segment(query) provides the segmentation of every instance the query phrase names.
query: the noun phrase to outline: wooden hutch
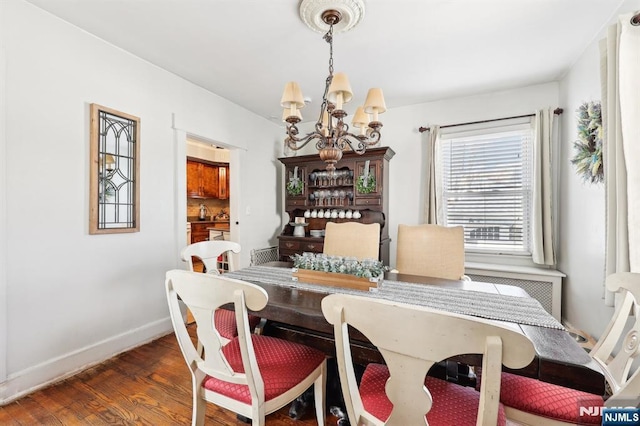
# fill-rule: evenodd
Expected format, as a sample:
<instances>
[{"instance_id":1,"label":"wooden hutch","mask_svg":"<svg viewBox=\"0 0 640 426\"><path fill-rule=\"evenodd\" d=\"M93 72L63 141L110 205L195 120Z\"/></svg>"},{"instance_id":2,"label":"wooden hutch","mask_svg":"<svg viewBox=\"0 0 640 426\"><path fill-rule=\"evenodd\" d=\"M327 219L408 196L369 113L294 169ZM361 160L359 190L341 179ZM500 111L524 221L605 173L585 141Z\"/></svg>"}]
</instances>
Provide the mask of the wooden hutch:
<instances>
[{"instance_id":1,"label":"wooden hutch","mask_svg":"<svg viewBox=\"0 0 640 426\"><path fill-rule=\"evenodd\" d=\"M287 224L279 237L279 254L281 260L287 261L292 254L306 252L323 253L324 236L311 236L311 231L324 230L328 221L340 222L355 221L362 223L380 223L381 229L379 259L389 265L388 198L389 161L396 154L390 147L368 148L364 154L359 155L352 151L345 151L341 160L337 164L334 178L326 176L326 163L319 158L319 154L279 158L285 166L285 186L284 190L285 208L290 223L295 222L295 218L305 218L304 236L294 236L294 226ZM358 184L358 179L365 174L366 164L369 168L366 185ZM293 189L290 184L297 178L300 183ZM326 211L336 214L340 217L325 216ZM360 213L360 217L352 217L356 210ZM346 217L351 210L352 218ZM323 218L317 217L321 210ZM315 210L315 217L311 216Z\"/></svg>"}]
</instances>

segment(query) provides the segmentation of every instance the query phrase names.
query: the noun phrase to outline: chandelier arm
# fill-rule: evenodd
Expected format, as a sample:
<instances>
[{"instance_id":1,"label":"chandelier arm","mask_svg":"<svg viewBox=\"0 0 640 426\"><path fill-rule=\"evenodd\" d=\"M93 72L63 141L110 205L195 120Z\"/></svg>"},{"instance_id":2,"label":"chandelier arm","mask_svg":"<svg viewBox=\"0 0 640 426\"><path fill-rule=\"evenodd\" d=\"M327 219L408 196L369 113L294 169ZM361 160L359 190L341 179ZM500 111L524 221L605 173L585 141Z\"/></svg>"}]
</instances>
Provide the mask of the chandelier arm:
<instances>
[{"instance_id":1,"label":"chandelier arm","mask_svg":"<svg viewBox=\"0 0 640 426\"><path fill-rule=\"evenodd\" d=\"M364 154L368 147L372 146L380 142L380 132L373 130L370 135L368 139L366 136L359 135L355 135L352 133L343 133L338 140L338 144L343 150L348 144L352 151L358 154Z\"/></svg>"},{"instance_id":2,"label":"chandelier arm","mask_svg":"<svg viewBox=\"0 0 640 426\"><path fill-rule=\"evenodd\" d=\"M323 139L322 135L317 133L313 132L307 134L303 137L299 138L294 135L289 135L285 141L290 149L296 151L301 149L315 139Z\"/></svg>"},{"instance_id":3,"label":"chandelier arm","mask_svg":"<svg viewBox=\"0 0 640 426\"><path fill-rule=\"evenodd\" d=\"M319 151L325 149L329 147L328 139L325 137L320 136L322 135L316 135L317 140L318 139L316 143L316 149Z\"/></svg>"}]
</instances>

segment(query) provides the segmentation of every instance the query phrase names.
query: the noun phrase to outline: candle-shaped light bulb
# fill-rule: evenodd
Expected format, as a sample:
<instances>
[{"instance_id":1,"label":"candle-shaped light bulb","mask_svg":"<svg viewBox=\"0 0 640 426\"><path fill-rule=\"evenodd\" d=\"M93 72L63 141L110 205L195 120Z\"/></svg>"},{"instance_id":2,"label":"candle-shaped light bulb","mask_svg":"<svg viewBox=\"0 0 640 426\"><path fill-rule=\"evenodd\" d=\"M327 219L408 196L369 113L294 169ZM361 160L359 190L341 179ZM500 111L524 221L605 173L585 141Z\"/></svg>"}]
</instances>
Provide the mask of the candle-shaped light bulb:
<instances>
[{"instance_id":1,"label":"candle-shaped light bulb","mask_svg":"<svg viewBox=\"0 0 640 426\"><path fill-rule=\"evenodd\" d=\"M322 132L324 136L328 136L329 132L329 116L328 111L325 110L323 113L322 120Z\"/></svg>"},{"instance_id":2,"label":"candle-shaped light bulb","mask_svg":"<svg viewBox=\"0 0 640 426\"><path fill-rule=\"evenodd\" d=\"M352 120L352 125L355 127L360 128L360 135L366 135L366 129L370 120L368 114L365 113L363 107L359 106L356 111Z\"/></svg>"},{"instance_id":3,"label":"candle-shaped light bulb","mask_svg":"<svg viewBox=\"0 0 640 426\"><path fill-rule=\"evenodd\" d=\"M336 110L342 110L343 106L343 94L342 92L338 92L336 95Z\"/></svg>"}]
</instances>

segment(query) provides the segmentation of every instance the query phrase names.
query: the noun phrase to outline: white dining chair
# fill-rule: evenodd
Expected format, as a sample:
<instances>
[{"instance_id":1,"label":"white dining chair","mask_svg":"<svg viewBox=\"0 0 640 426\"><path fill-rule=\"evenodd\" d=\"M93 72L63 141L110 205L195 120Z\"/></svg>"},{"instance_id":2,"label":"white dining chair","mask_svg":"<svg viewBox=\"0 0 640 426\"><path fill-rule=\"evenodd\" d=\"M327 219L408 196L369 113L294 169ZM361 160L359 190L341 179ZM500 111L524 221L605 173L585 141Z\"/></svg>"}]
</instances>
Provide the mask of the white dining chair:
<instances>
[{"instance_id":1,"label":"white dining chair","mask_svg":"<svg viewBox=\"0 0 640 426\"><path fill-rule=\"evenodd\" d=\"M470 280L465 274L464 230L463 226L447 227L433 224L411 225L399 224L398 229L398 239L397 244L396 267L397 272L407 274L458 280Z\"/></svg>"},{"instance_id":2,"label":"white dining chair","mask_svg":"<svg viewBox=\"0 0 640 426\"><path fill-rule=\"evenodd\" d=\"M591 358L600 366L612 393L605 401L604 395L596 395L508 373L503 373L501 399L509 419L527 425L553 426L581 424L601 425L601 417L590 413L600 407L625 407L631 404L640 404L640 367L634 362L640 355L640 273L623 272L610 275L606 278L606 286L608 290L620 294L622 298L609 324L590 353ZM586 407L581 413L580 407ZM632 320L629 325L630 315Z\"/></svg>"},{"instance_id":3,"label":"white dining chair","mask_svg":"<svg viewBox=\"0 0 640 426\"><path fill-rule=\"evenodd\" d=\"M240 253L241 247L239 243L231 241L216 240L214 241L203 241L187 245L181 252L181 259L187 263L189 270L194 271L193 261L193 257L199 258L203 263L205 267L205 271L208 273L218 274L218 263L221 256L226 254L228 259L229 271L235 270L232 253Z\"/></svg>"},{"instance_id":4,"label":"white dining chair","mask_svg":"<svg viewBox=\"0 0 640 426\"><path fill-rule=\"evenodd\" d=\"M323 249L323 253L329 255L349 257L354 257L360 259L378 259L380 247L380 223L363 224L356 222L347 222L341 223L331 222L327 222L325 230L325 235Z\"/></svg>"},{"instance_id":5,"label":"white dining chair","mask_svg":"<svg viewBox=\"0 0 640 426\"><path fill-rule=\"evenodd\" d=\"M455 314L423 307L368 297L335 293L322 299L322 312L329 323L333 324L340 379L350 422L355 425L427 425L433 426L472 425L491 426L504 425L506 420L503 408L499 402L501 369L503 365L512 368L523 368L531 362L535 354L532 342L518 330L483 319ZM461 354L482 354L484 378L480 391L432 377L426 377L430 368L439 361ZM386 365L372 363L368 365L358 387L352 361L348 325L365 335L384 357Z\"/></svg>"},{"instance_id":6,"label":"white dining chair","mask_svg":"<svg viewBox=\"0 0 640 426\"><path fill-rule=\"evenodd\" d=\"M204 241L191 244L185 247L181 252L181 259L186 262L190 271L194 271L193 261L193 257L199 258L205 266L206 273L211 274L220 275L217 266L222 256L226 254L230 272L235 270L232 253L240 253L242 247L237 242L217 240L215 241ZM224 340L228 341L237 336L237 328L235 316L232 311L225 309L220 309L215 311L214 321L216 328L219 332ZM261 318L254 315L249 315L248 320L252 330L257 328L261 322Z\"/></svg>"},{"instance_id":7,"label":"white dining chair","mask_svg":"<svg viewBox=\"0 0 640 426\"><path fill-rule=\"evenodd\" d=\"M264 425L266 416L291 402L313 385L318 425L325 425L324 404L326 376L326 359L322 352L307 346L267 336L253 334L247 319L247 309L258 311L267 306L268 296L265 290L258 286L244 281L227 278L223 275L204 274L181 270L171 270L166 273L166 292L172 324L181 350L192 377L192 394L193 402L192 425L203 425L207 401L251 419L252 425ZM238 335L228 342L224 341L211 320L214 312L227 304L233 304L235 317L238 325ZM180 300L190 309L196 321L198 340L203 344L205 357L197 350L182 318Z\"/></svg>"}]
</instances>

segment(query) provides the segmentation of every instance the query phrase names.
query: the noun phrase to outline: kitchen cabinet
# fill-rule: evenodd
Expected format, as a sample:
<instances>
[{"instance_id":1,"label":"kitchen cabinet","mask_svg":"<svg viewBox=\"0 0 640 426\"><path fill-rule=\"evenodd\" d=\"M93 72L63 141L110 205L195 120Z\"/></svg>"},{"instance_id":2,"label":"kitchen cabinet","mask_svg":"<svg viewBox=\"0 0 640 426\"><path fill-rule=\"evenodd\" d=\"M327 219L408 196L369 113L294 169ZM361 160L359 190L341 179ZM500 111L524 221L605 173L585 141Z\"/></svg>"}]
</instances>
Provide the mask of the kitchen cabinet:
<instances>
[{"instance_id":1,"label":"kitchen cabinet","mask_svg":"<svg viewBox=\"0 0 640 426\"><path fill-rule=\"evenodd\" d=\"M217 164L195 159L188 158L186 167L187 175L187 196L191 198L212 198L225 199L229 198L229 193L228 164Z\"/></svg>"},{"instance_id":2,"label":"kitchen cabinet","mask_svg":"<svg viewBox=\"0 0 640 426\"><path fill-rule=\"evenodd\" d=\"M228 177L229 173L229 167L226 165L218 167L218 199L229 199L229 181Z\"/></svg>"},{"instance_id":3,"label":"kitchen cabinet","mask_svg":"<svg viewBox=\"0 0 640 426\"><path fill-rule=\"evenodd\" d=\"M190 222L191 234L191 238L190 243L194 243L198 242L211 240L212 230L214 235L225 235L228 240L229 226L229 221L206 221L194 221ZM219 239L218 237L213 239Z\"/></svg>"},{"instance_id":4,"label":"kitchen cabinet","mask_svg":"<svg viewBox=\"0 0 640 426\"><path fill-rule=\"evenodd\" d=\"M203 223L195 222L191 222L191 244L198 242L205 241L209 241L209 229L213 226L211 222L201 222Z\"/></svg>"},{"instance_id":5,"label":"kitchen cabinet","mask_svg":"<svg viewBox=\"0 0 640 426\"><path fill-rule=\"evenodd\" d=\"M281 260L288 261L290 255L307 251L319 253L323 252L324 238L310 235L310 230L323 230L328 221L338 222L355 221L362 223L379 223L381 227L379 259L389 265L388 199L389 177L389 162L395 153L390 147L369 148L364 154L359 155L352 151L345 151L341 160L337 163L334 176L329 176L326 170L326 163L321 160L317 154L302 156L279 158L285 167L284 175L285 179L284 191L285 209L291 223L297 218L315 213L315 216L305 217L305 237L293 236L294 227L286 224L279 237L279 251ZM342 216L331 217L334 212ZM358 211L357 217L352 214Z\"/></svg>"}]
</instances>

